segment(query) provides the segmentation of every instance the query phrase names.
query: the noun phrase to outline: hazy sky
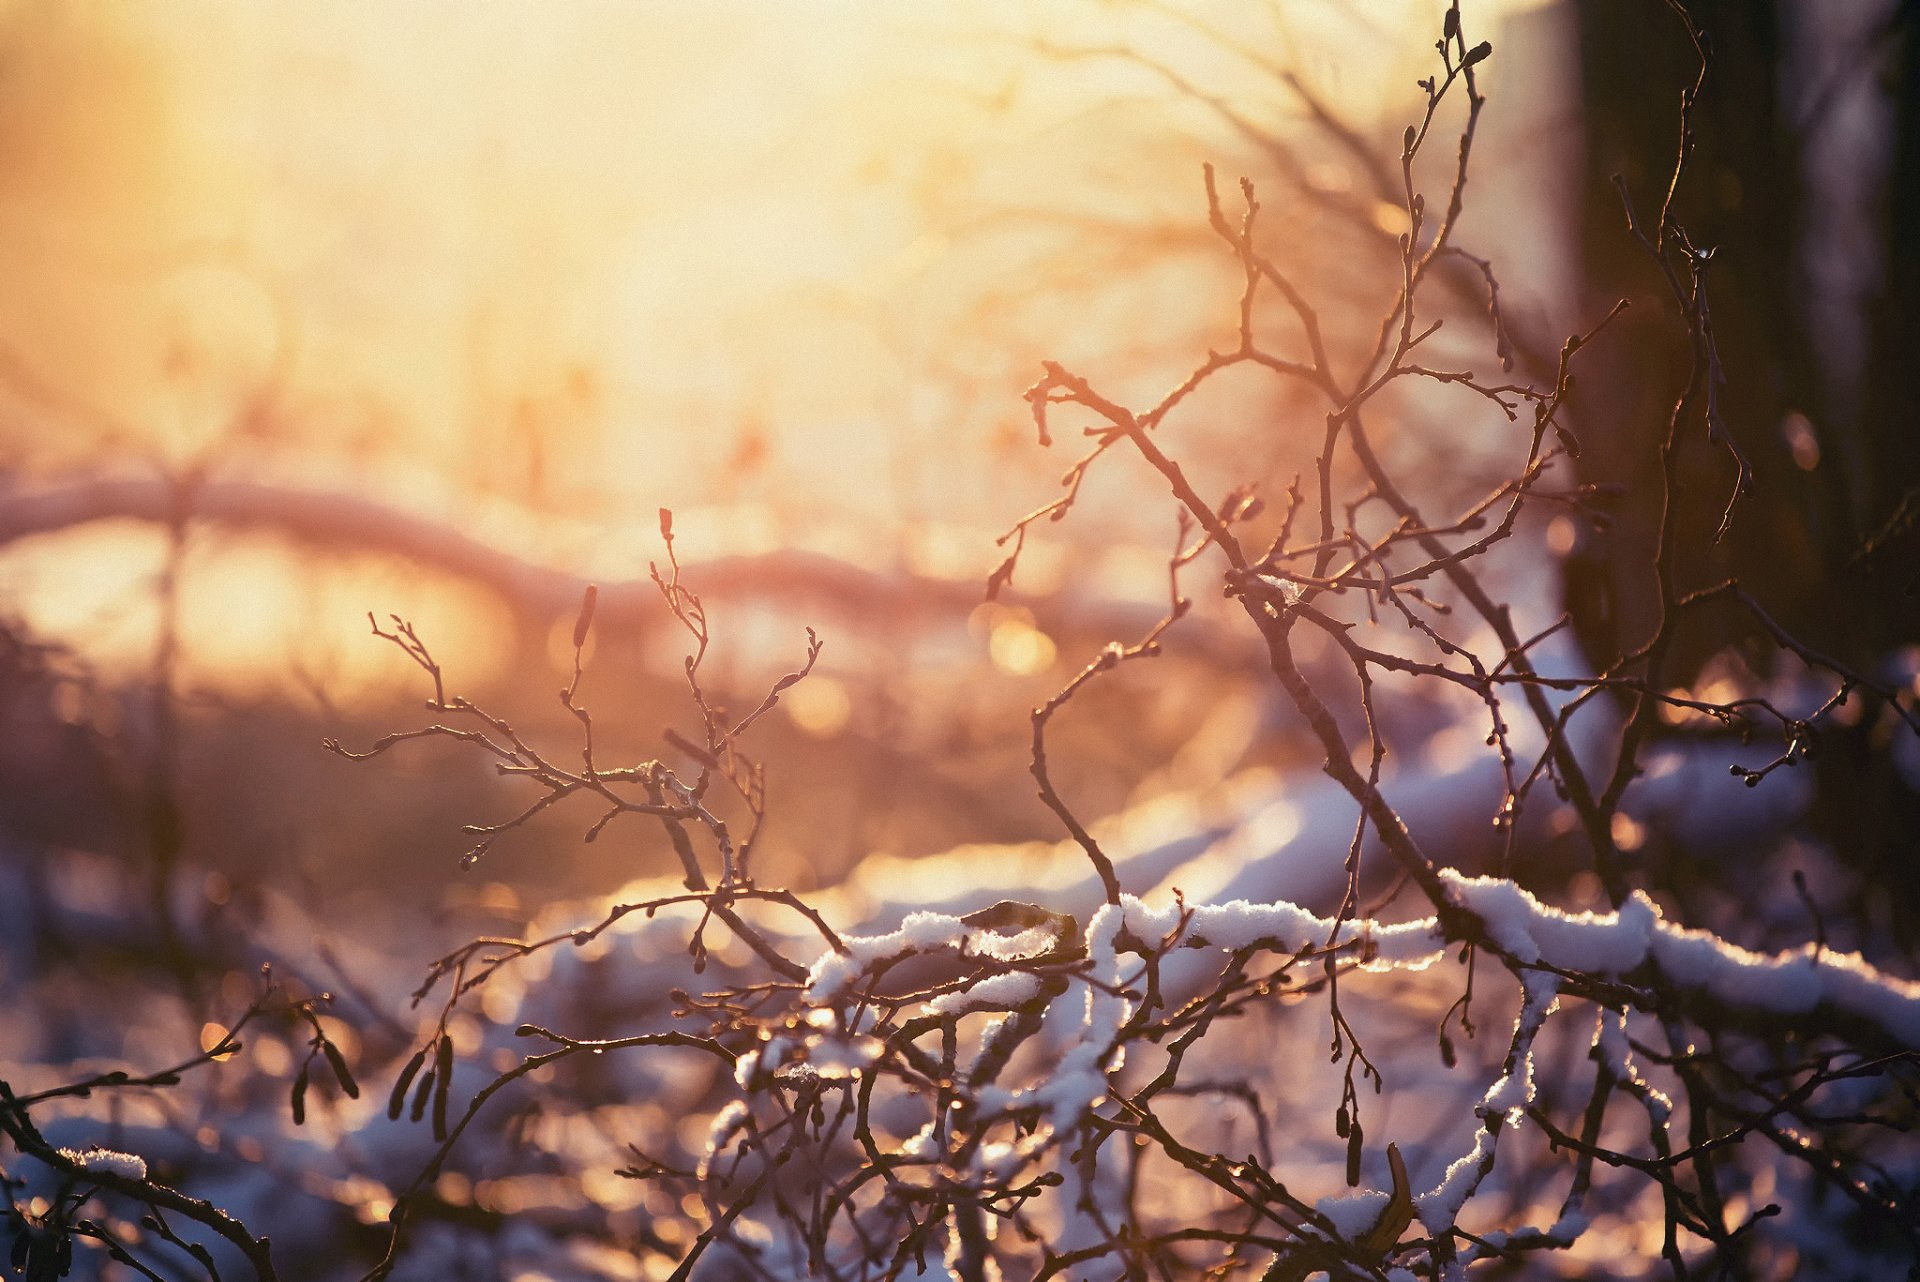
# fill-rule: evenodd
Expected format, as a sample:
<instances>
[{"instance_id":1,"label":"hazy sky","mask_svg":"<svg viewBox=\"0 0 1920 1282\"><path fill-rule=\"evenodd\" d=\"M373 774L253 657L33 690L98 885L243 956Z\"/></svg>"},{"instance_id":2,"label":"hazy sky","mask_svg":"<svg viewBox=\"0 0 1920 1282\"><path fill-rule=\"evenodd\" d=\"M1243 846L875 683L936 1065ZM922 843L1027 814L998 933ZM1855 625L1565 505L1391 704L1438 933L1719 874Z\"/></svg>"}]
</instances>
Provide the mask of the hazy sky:
<instances>
[{"instance_id":1,"label":"hazy sky","mask_svg":"<svg viewBox=\"0 0 1920 1282\"><path fill-rule=\"evenodd\" d=\"M1257 59L1288 66L1358 124L1411 113L1442 7L1434 3L1132 3L1104 0L905 5L886 0L511 3L12 0L0 16L0 440L13 467L95 470L190 464L378 492L487 532L491 504L588 518L535 523L536 554L604 564L611 521L643 535L656 507L742 503L785 516L697 531L707 552L754 541L825 541L851 518L856 555L868 531L922 513L998 527L1043 498L1059 463L1034 454L1019 393L1044 356L1084 361L1130 394L1148 395L1232 324L1233 266L1205 239L1200 162L1244 163L1249 149L1211 109L1136 64L1064 51L1139 49L1264 126L1301 129L1301 110ZM112 598L145 561L92 553L88 576L41 566L68 597ZM1273 225L1278 251L1312 262L1309 229ZM1468 24L1493 34L1501 6L1468 6ZM14 553L8 583L26 593L30 567ZM1354 175L1323 164L1314 181L1351 184ZM1255 55L1227 51L1207 25Z\"/></svg>"},{"instance_id":2,"label":"hazy sky","mask_svg":"<svg viewBox=\"0 0 1920 1282\"><path fill-rule=\"evenodd\" d=\"M1033 45L1142 47L1257 116L1284 119L1290 108L1269 79L1148 6L1075 0L914 7L872 0L795 3L64 3L18 0L0 12L0 241L7 280L0 335L41 381L124 419L131 432L182 453L228 439L266 383L278 383L276 430L335 454L381 443L435 471L513 491L512 469L544 471L544 481L647 489L647 478L714 467L746 420L808 443L779 450L790 464L837 430L841 452L865 453L912 386L917 346L987 337L956 331L954 282L942 278L961 224L995 209L1078 204L1132 186L1133 214L1199 212L1195 149L1142 159L1149 126L1220 133L1218 123L1123 62L1037 57ZM1358 119L1380 110L1384 73L1412 68L1426 46L1411 18L1437 5L1233 4L1182 6L1301 72Z\"/></svg>"}]
</instances>

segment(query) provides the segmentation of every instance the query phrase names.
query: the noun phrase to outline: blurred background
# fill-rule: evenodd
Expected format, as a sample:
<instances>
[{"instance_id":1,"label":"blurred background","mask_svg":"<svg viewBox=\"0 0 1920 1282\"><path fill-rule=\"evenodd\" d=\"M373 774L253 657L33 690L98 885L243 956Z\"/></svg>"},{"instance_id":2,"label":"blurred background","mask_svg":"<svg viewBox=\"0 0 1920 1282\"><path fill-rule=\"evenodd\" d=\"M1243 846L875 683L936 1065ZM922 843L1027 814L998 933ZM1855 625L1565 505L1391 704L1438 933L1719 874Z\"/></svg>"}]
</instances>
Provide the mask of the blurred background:
<instances>
[{"instance_id":1,"label":"blurred background","mask_svg":"<svg viewBox=\"0 0 1920 1282\"><path fill-rule=\"evenodd\" d=\"M673 507L684 557L731 566L711 582L720 669L739 693L797 660L803 622L827 636L824 667L767 728L776 800L766 851L785 877L833 876L860 852L1052 834L1018 772L1027 706L1103 643L1114 613L1135 629L1162 603L1173 513L1142 508L1156 489L1124 466L1095 476L1084 515L1037 538L1015 583L1027 600L1072 595L1076 652L1023 608L977 610L999 532L1048 497L1063 461L1039 452L1019 394L1046 356L1086 365L1119 394L1155 395L1232 330L1235 266L1206 228L1200 162L1263 179L1274 241L1347 245L1352 211L1392 232L1397 207L1321 137L1289 75L1363 133L1391 131L1426 47L1431 5L1188 8L1066 3L907 13L892 5L327 5L321 10L17 3L4 10L0 114L0 452L15 513L0 559L4 610L86 687L58 680L47 733L73 753L109 750L111 782L34 743L5 787L18 823L44 840L82 844L160 787L177 798L186 856L250 878L307 875L331 892L358 885L367 869L435 889L450 877L461 822L503 802L464 760L431 746L361 770L317 752L320 735L365 736L416 717L420 674L367 633L367 612L414 619L457 688L513 717L552 718L580 583L638 580L661 554L655 509ZM690 714L677 674L684 637L644 595L599 630L588 692L605 731L639 757L660 752L659 727ZM1258 388L1193 428L1221 483L1279 476L1305 459ZM1094 813L1115 807L1209 712L1192 694L1170 696L1140 736L1087 738ZM599 886L649 867L660 851L583 849L566 820L501 850L491 876ZM1376 308L1395 268L1366 243L1302 268L1355 317Z\"/></svg>"},{"instance_id":2,"label":"blurred background","mask_svg":"<svg viewBox=\"0 0 1920 1282\"><path fill-rule=\"evenodd\" d=\"M461 824L506 818L526 799L465 752L425 742L358 766L321 751L419 723L423 674L368 632L367 615L412 619L458 690L538 736L573 733L559 703L582 586L605 588L583 690L608 760L646 760L696 724L679 667L687 643L644 583L664 506L715 630L708 679L737 708L800 660L807 624L827 641L820 667L754 734L771 774L760 876L805 888L838 881L862 857L1057 838L1027 779L1027 714L1111 639L1135 640L1165 606L1174 514L1144 468L1107 459L1070 521L1038 527L1005 599L983 604L999 533L1054 495L1074 442L1040 450L1020 392L1054 358L1136 405L1154 399L1235 332L1238 267L1207 227L1201 164L1257 184L1262 242L1319 305L1340 364L1363 353L1398 280L1398 134L1417 114L1443 6L1424 2L706 3L8 3L0 6L0 688L0 841L35 893L82 907L119 878L244 924L253 893L288 893L344 934L392 909L519 923L544 902L670 868L671 852L637 827L582 847L586 815L547 814L460 874ZM1717 253L1712 275L1727 421L1754 465L1756 488L1728 541L1691 529L1689 577L1741 571L1782 622L1862 668L1913 679L1916 484L1911 299L1920 252L1920 95L1909 7L1882 2L1695 3L1717 53L1679 219ZM1491 331L1484 276L1464 262L1433 287L1451 317L1439 351L1548 382L1562 341L1624 296L1636 304L1583 367L1569 420L1588 446L1570 480L1626 484L1610 525L1525 521L1506 581L1539 626L1566 610L1596 667L1637 641L1651 617L1633 582L1658 524L1649 476L1686 350L1658 278L1623 231L1616 173L1645 213L1665 188L1693 53L1663 3L1497 1L1462 6L1470 37L1495 44L1462 244L1495 262L1505 333ZM1087 817L1312 758L1198 566L1188 578L1199 604L1160 661L1120 672L1058 722L1055 777ZM1272 507L1315 456L1319 421L1271 380L1226 380L1178 421L1179 447L1206 493L1256 481ZM1392 403L1378 429L1435 503L1461 501L1508 477L1520 435L1484 400L1432 388ZM1822 839L1891 887L1915 795L1864 724L1815 798ZM1730 698L1780 675L1762 640L1727 620L1686 642L1675 677ZM1394 732L1417 761L1453 715L1409 698ZM1733 484L1728 456L1703 444L1687 455L1687 486L1718 496ZM1441 191L1452 144L1429 147L1420 181Z\"/></svg>"}]
</instances>

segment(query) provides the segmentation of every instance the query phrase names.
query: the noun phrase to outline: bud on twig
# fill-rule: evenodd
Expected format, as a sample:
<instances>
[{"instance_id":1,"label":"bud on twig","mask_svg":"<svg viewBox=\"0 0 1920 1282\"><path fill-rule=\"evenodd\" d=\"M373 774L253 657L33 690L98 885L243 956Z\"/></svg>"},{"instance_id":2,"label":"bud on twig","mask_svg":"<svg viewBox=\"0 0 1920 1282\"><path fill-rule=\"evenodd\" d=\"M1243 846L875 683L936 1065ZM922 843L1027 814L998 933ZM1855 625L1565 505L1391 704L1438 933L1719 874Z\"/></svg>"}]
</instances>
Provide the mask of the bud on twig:
<instances>
[{"instance_id":1,"label":"bud on twig","mask_svg":"<svg viewBox=\"0 0 1920 1282\"><path fill-rule=\"evenodd\" d=\"M597 602L597 585L589 584L585 589L581 606L573 631L573 646L577 651L583 647L594 618Z\"/></svg>"}]
</instances>

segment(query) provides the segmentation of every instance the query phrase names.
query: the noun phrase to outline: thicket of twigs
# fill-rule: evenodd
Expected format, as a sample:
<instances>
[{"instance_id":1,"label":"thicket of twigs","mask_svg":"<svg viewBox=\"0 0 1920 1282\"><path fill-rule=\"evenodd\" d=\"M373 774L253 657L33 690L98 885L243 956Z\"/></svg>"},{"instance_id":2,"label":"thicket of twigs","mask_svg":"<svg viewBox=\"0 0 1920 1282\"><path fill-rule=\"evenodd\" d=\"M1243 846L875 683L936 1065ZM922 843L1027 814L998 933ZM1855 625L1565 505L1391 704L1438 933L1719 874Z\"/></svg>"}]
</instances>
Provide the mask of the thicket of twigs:
<instances>
[{"instance_id":1,"label":"thicket of twigs","mask_svg":"<svg viewBox=\"0 0 1920 1282\"><path fill-rule=\"evenodd\" d=\"M1826 944L1826 922L1803 880L1805 945L1775 954L1737 946L1738 921L1672 920L1641 842L1649 775L1703 795L1710 774L1776 788L1838 722L1920 735L1912 691L1796 642L1739 582L1685 580L1676 542L1703 504L1737 530L1748 467L1716 405L1723 381L1708 302L1714 264L1673 215L1688 174L1688 93L1666 186L1621 192L1621 229L1659 270L1685 371L1662 443L1656 627L1595 668L1579 660L1545 595L1544 515L1605 522L1607 495L1569 481L1577 375L1619 309L1594 315L1535 376L1518 372L1498 308L1497 265L1458 246L1491 47L1472 35L1449 8L1394 167L1407 229L1372 333L1331 334L1262 221L1260 190L1205 172L1205 218L1239 275L1236 335L1150 404L1104 393L1102 373L1049 362L1025 394L1039 443L1077 442L1060 496L1012 524L987 594L1013 583L1028 539L1066 519L1095 468L1146 468L1178 515L1164 619L1101 650L1031 717L1031 775L1086 874L1074 890L1035 886L964 914L792 892L755 879L767 776L751 732L832 642L809 633L791 672L743 707L724 707L706 678L710 647L726 645L661 513L660 604L684 630L691 731L669 731L659 760L610 762L594 746L591 588L573 633L572 739L544 743L465 698L402 618L372 629L421 669L430 721L342 755L371 758L451 739L527 790L524 812L475 827L469 865L549 808L581 815L586 839L646 826L677 855L684 877L539 934L471 939L436 961L413 995L424 1025L391 1057L360 1056L368 1099L311 990L271 982L221 1042L162 1073L107 1072L32 1091L0 1085L13 1269L37 1280L110 1259L135 1276L447 1276L511 1257L548 1276L1046 1278L1604 1276L1893 1276L1920 1258L1914 1148L1920 987ZM1055 785L1047 735L1106 674L1177 648L1193 594L1229 597L1354 817L1331 911L1314 911L1277 883L1258 901L1144 894L1156 881ZM166 1091L193 1073L235 1073L254 1025L296 1028L307 1046L277 1130L321 1127L334 1151L279 1149L309 1236L293 1247L273 1206L223 1207L218 1175L197 1182L193 1149L145 1131L103 1150L77 1100ZM1230 370L1283 384L1289 431L1318 433L1317 465L1281 493L1210 489L1182 439L1185 414ZM1412 688L1459 709L1500 782L1479 822L1495 843L1490 867L1454 850L1458 829L1400 798L1387 703ZM1433 511L1379 424L1401 397L1467 398L1502 432L1506 479L1465 507ZM1723 626L1732 611L1784 657L1775 688L1718 698L1685 689L1668 656L1689 630ZM1681 489L1681 458L1724 454L1724 492ZM1437 188L1415 181L1421 157L1458 150ZM1676 727L1727 731L1670 750ZM1701 50L1700 36L1677 3L1673 31ZM547 1203L541 1179L590 1191ZM1583 876L1599 901L1574 913Z\"/></svg>"}]
</instances>

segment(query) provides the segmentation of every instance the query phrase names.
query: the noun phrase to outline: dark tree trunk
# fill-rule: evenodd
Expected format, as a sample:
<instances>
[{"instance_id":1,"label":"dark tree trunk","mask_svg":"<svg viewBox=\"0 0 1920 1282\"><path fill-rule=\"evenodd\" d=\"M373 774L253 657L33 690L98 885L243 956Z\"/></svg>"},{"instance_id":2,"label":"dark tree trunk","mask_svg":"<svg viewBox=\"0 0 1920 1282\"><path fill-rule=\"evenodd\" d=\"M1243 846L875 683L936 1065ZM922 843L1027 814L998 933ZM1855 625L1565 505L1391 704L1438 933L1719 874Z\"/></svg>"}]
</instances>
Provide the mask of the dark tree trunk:
<instances>
[{"instance_id":1,"label":"dark tree trunk","mask_svg":"<svg viewBox=\"0 0 1920 1282\"><path fill-rule=\"evenodd\" d=\"M1793 636L1865 673L1885 675L1889 656L1920 639L1920 228L1920 41L1901 37L1892 89L1897 105L1882 238L1885 285L1869 309L1863 385L1842 388L1814 357L1799 289L1808 200L1805 142L1788 108L1783 24L1776 6L1753 0L1694 0L1687 6L1709 41L1710 70L1692 116L1696 144L1674 201L1675 219L1698 249L1714 251L1706 277L1712 327L1726 378L1719 399L1726 427L1753 467L1752 491L1739 502L1727 537L1713 538L1737 474L1731 455L1696 415L1681 423L1677 473L1674 586L1681 594L1735 576ZM1614 175L1621 177L1643 226L1656 221L1680 138L1680 99L1698 66L1679 20L1661 0L1576 0L1586 151L1581 248L1590 314L1625 296L1634 306L1589 354L1577 400L1581 480L1622 485L1613 525L1584 532L1564 567L1568 608L1594 663L1604 666L1654 633L1659 603L1646 568L1655 556L1661 517L1660 444L1688 373L1687 328L1657 270L1628 232ZM1908 887L1920 798L1888 763L1886 718L1847 725L1844 718L1824 723L1815 743L1819 785L1811 827L1869 886ZM1739 654L1764 678L1774 647L1754 620L1729 605L1694 616L1653 682L1664 687L1689 686L1715 654ZM1839 74L1871 77L1879 59L1866 50ZM1910 903L1890 918L1911 921L1914 890L1892 890Z\"/></svg>"},{"instance_id":2,"label":"dark tree trunk","mask_svg":"<svg viewBox=\"0 0 1920 1282\"><path fill-rule=\"evenodd\" d=\"M1920 39L1915 30L1915 4L1902 4L1899 25L1886 33L1896 52L1891 83L1895 113L1881 244L1885 270L1881 291L1868 305L1869 347L1859 420L1841 443L1853 501L1861 515L1858 547L1848 550L1848 570L1873 598L1887 645L1920 639L1920 410L1920 238Z\"/></svg>"},{"instance_id":3,"label":"dark tree trunk","mask_svg":"<svg viewBox=\"0 0 1920 1282\"><path fill-rule=\"evenodd\" d=\"M1691 117L1696 143L1674 200L1675 219L1698 249L1713 251L1706 278L1710 321L1726 379L1717 396L1727 431L1753 466L1752 491L1737 504L1731 533L1717 543L1714 536L1737 479L1733 455L1696 414L1681 424L1676 479L1675 584L1682 591L1736 575L1790 626L1822 627L1818 598L1840 544L1821 486L1797 464L1784 423L1814 410L1816 384L1791 297L1801 194L1799 141L1782 123L1778 77L1781 31L1771 6L1740 0L1699 0L1689 7L1711 43L1711 70ZM1628 234L1616 175L1645 226L1656 222L1679 144L1681 95L1698 65L1678 19L1658 0L1583 0L1578 17L1587 157L1581 240L1590 310L1627 297L1634 305L1591 355L1580 403L1581 479L1625 486L1614 525L1585 538L1570 570L1570 606L1594 659L1603 664L1653 633L1659 605L1645 570L1656 554L1661 509L1660 444L1690 365L1685 324L1653 262ZM1665 681L1683 685L1729 638L1726 618L1682 635Z\"/></svg>"}]
</instances>

